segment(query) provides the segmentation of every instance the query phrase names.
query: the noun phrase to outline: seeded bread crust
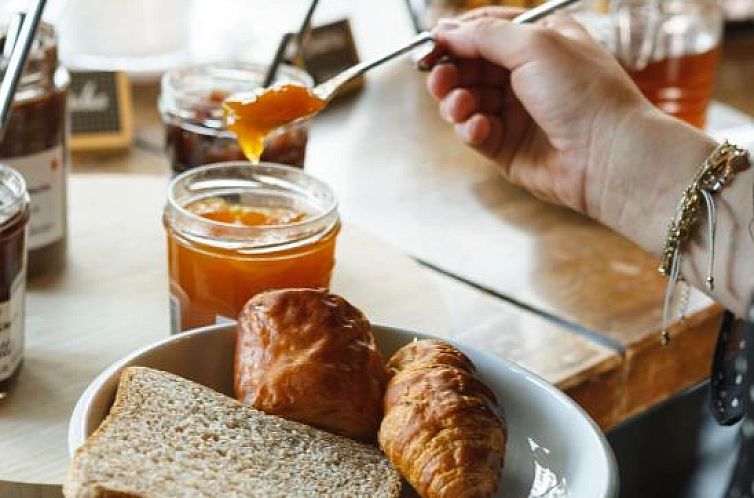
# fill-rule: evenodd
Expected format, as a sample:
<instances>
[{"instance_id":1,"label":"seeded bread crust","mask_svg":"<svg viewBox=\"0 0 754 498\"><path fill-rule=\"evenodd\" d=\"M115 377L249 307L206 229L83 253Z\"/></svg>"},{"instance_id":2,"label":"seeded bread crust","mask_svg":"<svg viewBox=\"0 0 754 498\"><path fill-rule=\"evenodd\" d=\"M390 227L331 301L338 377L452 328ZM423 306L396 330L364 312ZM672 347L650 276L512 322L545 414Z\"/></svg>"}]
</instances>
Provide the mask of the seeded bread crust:
<instances>
[{"instance_id":1,"label":"seeded bread crust","mask_svg":"<svg viewBox=\"0 0 754 498\"><path fill-rule=\"evenodd\" d=\"M400 476L377 448L300 424L262 413L208 388L169 373L141 367L133 367L123 371L113 407L107 418L76 452L63 490L65 498L302 497L318 496L394 498L400 495Z\"/></svg>"}]
</instances>

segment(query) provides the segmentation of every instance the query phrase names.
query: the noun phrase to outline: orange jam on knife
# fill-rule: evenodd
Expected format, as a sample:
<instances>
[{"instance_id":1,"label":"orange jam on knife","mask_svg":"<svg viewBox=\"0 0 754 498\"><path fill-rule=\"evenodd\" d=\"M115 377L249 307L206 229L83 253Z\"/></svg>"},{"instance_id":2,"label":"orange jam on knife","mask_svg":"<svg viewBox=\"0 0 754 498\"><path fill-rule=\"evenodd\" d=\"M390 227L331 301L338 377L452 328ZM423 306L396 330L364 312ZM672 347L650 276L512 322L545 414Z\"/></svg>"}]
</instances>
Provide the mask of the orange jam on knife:
<instances>
[{"instance_id":1,"label":"orange jam on knife","mask_svg":"<svg viewBox=\"0 0 754 498\"><path fill-rule=\"evenodd\" d=\"M309 88L295 84L284 84L262 90L250 99L230 98L223 103L227 128L236 134L240 146L247 158L254 163L258 163L264 149L264 141L267 136L274 131L297 120L314 114L326 106L326 101L313 94Z\"/></svg>"},{"instance_id":2,"label":"orange jam on knife","mask_svg":"<svg viewBox=\"0 0 754 498\"><path fill-rule=\"evenodd\" d=\"M221 165L196 168L176 178L173 183L164 219L167 234L172 326L174 333L236 318L247 301L257 293L270 289L296 287L328 288L334 264L336 240L340 227L334 197L327 187L299 170L271 165L252 166L247 163L226 163ZM247 185L233 178L225 183L214 179L208 182L202 171L231 171L235 168L265 171ZM187 198L184 203L174 193L181 184ZM301 198L303 194L295 188L313 191L309 198ZM291 182L292 176L296 183L288 192L285 182ZM190 182L192 173L198 178L193 186ZM204 185L210 192L200 192ZM266 184L266 177L274 178Z\"/></svg>"}]
</instances>

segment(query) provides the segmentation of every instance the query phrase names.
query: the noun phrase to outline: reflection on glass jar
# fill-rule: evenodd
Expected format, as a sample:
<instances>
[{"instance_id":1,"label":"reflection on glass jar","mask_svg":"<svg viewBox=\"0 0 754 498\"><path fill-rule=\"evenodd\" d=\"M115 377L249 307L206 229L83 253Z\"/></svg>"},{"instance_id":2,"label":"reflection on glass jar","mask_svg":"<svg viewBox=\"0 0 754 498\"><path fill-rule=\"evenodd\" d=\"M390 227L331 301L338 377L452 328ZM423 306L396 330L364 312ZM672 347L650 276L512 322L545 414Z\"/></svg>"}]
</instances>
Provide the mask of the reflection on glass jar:
<instances>
[{"instance_id":1,"label":"reflection on glass jar","mask_svg":"<svg viewBox=\"0 0 754 498\"><path fill-rule=\"evenodd\" d=\"M65 262L67 230L67 170L68 166L66 97L70 81L68 73L58 62L57 43L54 30L50 25L42 24L39 29L28 62L18 86L5 135L0 143L0 161L20 172L24 177L31 199L31 215L28 240L30 277L62 269ZM0 26L0 38L4 37L8 26ZM0 62L0 78L4 73L5 64Z\"/></svg>"},{"instance_id":2,"label":"reflection on glass jar","mask_svg":"<svg viewBox=\"0 0 754 498\"><path fill-rule=\"evenodd\" d=\"M229 95L239 93L251 93L259 88L267 68L261 65L238 63L224 63L194 66L168 72L163 76L159 106L166 131L166 146L174 175L198 166L220 162L246 159L237 143L235 134L227 130L224 124L222 102ZM299 122L273 132L266 140L262 161L280 163L303 168L308 140L308 122ZM303 70L284 65L279 71L276 83L291 82L311 87L314 82Z\"/></svg>"},{"instance_id":3,"label":"reflection on glass jar","mask_svg":"<svg viewBox=\"0 0 754 498\"><path fill-rule=\"evenodd\" d=\"M254 295L268 289L295 287L328 287L334 265L335 244L340 225L334 194L325 184L295 168L265 163L257 165L237 162L198 167L176 177L170 185L164 219L168 242L168 257L171 299L171 319L173 333L211 324L227 319L235 319L245 303Z\"/></svg>"},{"instance_id":4,"label":"reflection on glass jar","mask_svg":"<svg viewBox=\"0 0 754 498\"><path fill-rule=\"evenodd\" d=\"M24 306L27 256L26 252L27 227L29 216L29 198L24 180L18 172L0 164L0 400L8 393L19 373L23 358L24 338Z\"/></svg>"}]
</instances>

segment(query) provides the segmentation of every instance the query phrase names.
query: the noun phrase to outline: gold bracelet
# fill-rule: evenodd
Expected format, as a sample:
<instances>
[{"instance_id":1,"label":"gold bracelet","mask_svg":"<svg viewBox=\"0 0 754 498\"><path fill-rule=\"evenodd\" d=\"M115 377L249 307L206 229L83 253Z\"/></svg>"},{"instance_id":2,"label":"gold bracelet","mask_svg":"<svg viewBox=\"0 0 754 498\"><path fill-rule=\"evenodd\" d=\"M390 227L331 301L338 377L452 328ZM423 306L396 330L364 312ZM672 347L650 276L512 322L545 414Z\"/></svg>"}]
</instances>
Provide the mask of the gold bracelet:
<instances>
[{"instance_id":1,"label":"gold bracelet","mask_svg":"<svg viewBox=\"0 0 754 498\"><path fill-rule=\"evenodd\" d=\"M706 206L710 246L706 284L708 291L714 290L714 280L713 276L716 222L716 213L713 195L719 192L732 181L736 174L750 167L749 155L747 151L725 141L714 150L694 177L693 181L684 191L673 218L669 224L664 248L662 252L659 273L668 277L663 312L662 344L667 344L670 339L669 330L673 291L680 278L681 251L683 243L687 241L698 220L703 201Z\"/></svg>"}]
</instances>

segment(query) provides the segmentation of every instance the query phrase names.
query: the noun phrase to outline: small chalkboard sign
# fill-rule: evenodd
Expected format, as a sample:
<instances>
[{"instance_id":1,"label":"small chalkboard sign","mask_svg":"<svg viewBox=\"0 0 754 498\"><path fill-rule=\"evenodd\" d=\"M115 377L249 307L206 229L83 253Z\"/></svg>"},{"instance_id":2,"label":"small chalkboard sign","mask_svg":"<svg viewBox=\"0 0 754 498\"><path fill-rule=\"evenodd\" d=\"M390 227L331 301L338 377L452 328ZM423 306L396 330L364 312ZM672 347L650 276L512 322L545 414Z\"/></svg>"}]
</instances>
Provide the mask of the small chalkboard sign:
<instances>
[{"instance_id":1,"label":"small chalkboard sign","mask_svg":"<svg viewBox=\"0 0 754 498\"><path fill-rule=\"evenodd\" d=\"M89 71L72 71L68 100L71 123L71 150L76 151L115 150L127 148L131 144L133 132L130 85L126 74L119 72Z\"/></svg>"},{"instance_id":2,"label":"small chalkboard sign","mask_svg":"<svg viewBox=\"0 0 754 498\"><path fill-rule=\"evenodd\" d=\"M310 35L307 39L303 52L304 65L306 70L311 74L317 84L325 81L340 72L358 63L359 58L349 21L344 19L312 28ZM343 93L363 87L364 80L361 76L344 88Z\"/></svg>"}]
</instances>

